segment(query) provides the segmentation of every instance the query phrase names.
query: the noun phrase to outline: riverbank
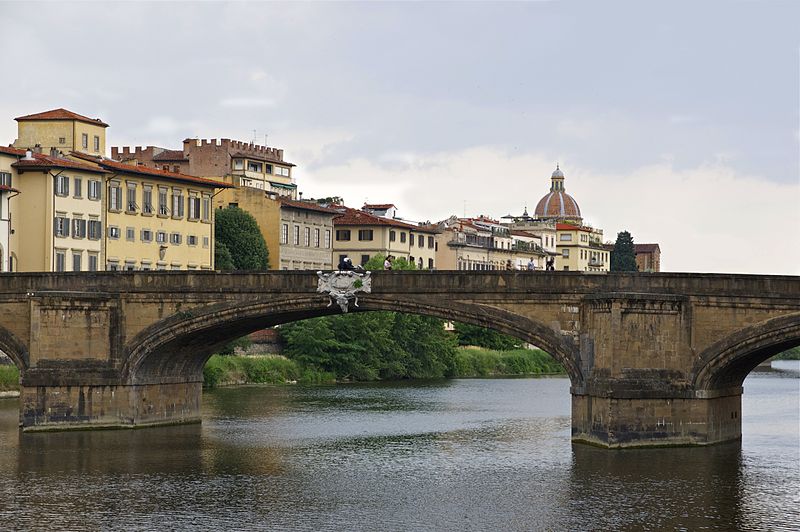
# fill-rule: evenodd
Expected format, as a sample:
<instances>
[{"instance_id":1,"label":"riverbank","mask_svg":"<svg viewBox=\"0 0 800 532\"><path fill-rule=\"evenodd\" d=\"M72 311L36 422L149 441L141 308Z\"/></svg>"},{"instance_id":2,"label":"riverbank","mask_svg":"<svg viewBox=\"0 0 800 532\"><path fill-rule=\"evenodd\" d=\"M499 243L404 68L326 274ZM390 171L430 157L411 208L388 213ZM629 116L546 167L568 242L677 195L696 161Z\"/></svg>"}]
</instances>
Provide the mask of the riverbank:
<instances>
[{"instance_id":1,"label":"riverbank","mask_svg":"<svg viewBox=\"0 0 800 532\"><path fill-rule=\"evenodd\" d=\"M236 356L214 355L209 359L204 369L204 386L208 388L246 384L332 384L337 382L336 376L332 373L306 367L294 360L277 355L253 356ZM474 347L462 347L457 350L454 360L454 366L447 377L454 378L496 377L547 375L564 374L563 367L541 350L520 349L505 351L498 351Z\"/></svg>"}]
</instances>

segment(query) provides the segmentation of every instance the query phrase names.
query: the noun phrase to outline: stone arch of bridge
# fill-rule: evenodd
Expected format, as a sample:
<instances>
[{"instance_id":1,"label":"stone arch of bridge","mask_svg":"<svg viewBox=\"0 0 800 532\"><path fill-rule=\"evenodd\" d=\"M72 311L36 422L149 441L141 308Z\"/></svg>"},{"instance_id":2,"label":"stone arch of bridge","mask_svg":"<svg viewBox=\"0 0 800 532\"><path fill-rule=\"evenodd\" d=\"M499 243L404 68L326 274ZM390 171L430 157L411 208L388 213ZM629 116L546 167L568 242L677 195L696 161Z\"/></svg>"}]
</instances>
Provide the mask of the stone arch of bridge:
<instances>
[{"instance_id":1,"label":"stone arch of bridge","mask_svg":"<svg viewBox=\"0 0 800 532\"><path fill-rule=\"evenodd\" d=\"M695 390L719 390L732 387L740 387L748 374L757 366L769 358L787 349L800 345L800 312L770 319L742 329L714 343L701 353L692 371Z\"/></svg>"},{"instance_id":2,"label":"stone arch of bridge","mask_svg":"<svg viewBox=\"0 0 800 532\"><path fill-rule=\"evenodd\" d=\"M29 353L27 348L23 342L14 334L4 327L0 326L0 350L10 358L22 373L29 368Z\"/></svg>"},{"instance_id":3,"label":"stone arch of bridge","mask_svg":"<svg viewBox=\"0 0 800 532\"><path fill-rule=\"evenodd\" d=\"M202 370L208 358L221 347L234 339L263 328L305 319L341 313L336 305L328 306L327 298L311 296L256 300L249 303L220 303L177 313L146 328L129 341L124 349L123 379L132 384L183 382L202 379ZM584 381L578 362L578 347L571 337L564 336L538 322L506 310L479 304L457 303L435 304L411 297L401 299L378 296L359 297L359 308L354 311L392 311L429 316L487 327L539 346L564 366L573 386L582 386Z\"/></svg>"}]
</instances>

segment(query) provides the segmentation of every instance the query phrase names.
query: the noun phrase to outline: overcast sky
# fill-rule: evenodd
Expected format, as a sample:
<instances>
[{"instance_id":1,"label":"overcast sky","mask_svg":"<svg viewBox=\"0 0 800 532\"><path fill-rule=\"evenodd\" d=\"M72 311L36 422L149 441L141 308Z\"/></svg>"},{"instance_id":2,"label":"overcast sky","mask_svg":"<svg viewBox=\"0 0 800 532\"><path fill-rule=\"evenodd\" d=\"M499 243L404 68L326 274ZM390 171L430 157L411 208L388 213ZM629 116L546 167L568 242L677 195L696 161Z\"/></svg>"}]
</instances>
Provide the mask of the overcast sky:
<instances>
[{"instance_id":1,"label":"overcast sky","mask_svg":"<svg viewBox=\"0 0 800 532\"><path fill-rule=\"evenodd\" d=\"M7 145L16 139L16 116L62 107L108 122L107 145L153 145L179 149L184 137L254 139L284 149L286 159L298 165L294 174L305 197L342 195L348 204L395 203L404 218L435 221L453 214L501 216L531 210L547 190L557 160L566 174L565 188L578 201L587 222L604 230L606 240L614 240L618 231L629 230L637 243L660 242L663 270L800 274L800 2L555 2L517 3L94 3L0 3L0 37L5 75L0 87L0 142Z\"/></svg>"}]
</instances>

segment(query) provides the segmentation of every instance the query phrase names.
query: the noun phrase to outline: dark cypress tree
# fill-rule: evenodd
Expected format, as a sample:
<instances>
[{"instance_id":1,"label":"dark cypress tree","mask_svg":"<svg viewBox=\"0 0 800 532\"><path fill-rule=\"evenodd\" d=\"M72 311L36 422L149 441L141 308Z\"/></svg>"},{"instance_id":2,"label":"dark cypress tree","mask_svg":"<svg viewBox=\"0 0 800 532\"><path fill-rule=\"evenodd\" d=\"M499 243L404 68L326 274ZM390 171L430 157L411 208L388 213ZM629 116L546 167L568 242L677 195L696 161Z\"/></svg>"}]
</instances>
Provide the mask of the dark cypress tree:
<instances>
[{"instance_id":1,"label":"dark cypress tree","mask_svg":"<svg viewBox=\"0 0 800 532\"><path fill-rule=\"evenodd\" d=\"M611 271L637 271L637 266L635 256L635 252L633 239L631 235L628 231L623 231L618 234L611 257Z\"/></svg>"}]
</instances>

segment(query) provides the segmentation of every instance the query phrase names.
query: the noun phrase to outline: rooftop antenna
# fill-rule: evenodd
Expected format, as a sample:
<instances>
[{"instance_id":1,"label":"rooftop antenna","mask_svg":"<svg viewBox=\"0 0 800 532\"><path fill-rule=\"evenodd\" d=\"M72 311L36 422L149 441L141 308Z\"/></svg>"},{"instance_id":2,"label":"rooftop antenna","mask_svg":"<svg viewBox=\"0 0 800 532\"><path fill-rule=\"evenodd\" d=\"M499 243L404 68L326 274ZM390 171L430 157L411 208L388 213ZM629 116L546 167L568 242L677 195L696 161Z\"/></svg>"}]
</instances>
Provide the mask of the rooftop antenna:
<instances>
[{"instance_id":1,"label":"rooftop antenna","mask_svg":"<svg viewBox=\"0 0 800 532\"><path fill-rule=\"evenodd\" d=\"M265 133L264 138L265 136L265 139L264 146L268 146L268 134Z\"/></svg>"},{"instance_id":2,"label":"rooftop antenna","mask_svg":"<svg viewBox=\"0 0 800 532\"><path fill-rule=\"evenodd\" d=\"M466 207L467 203L466 200L463 200L463 218L466 218Z\"/></svg>"},{"instance_id":3,"label":"rooftop antenna","mask_svg":"<svg viewBox=\"0 0 800 532\"><path fill-rule=\"evenodd\" d=\"M253 144L255 144L257 138L256 129L253 129L252 145Z\"/></svg>"}]
</instances>

